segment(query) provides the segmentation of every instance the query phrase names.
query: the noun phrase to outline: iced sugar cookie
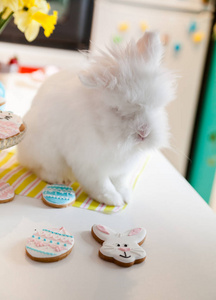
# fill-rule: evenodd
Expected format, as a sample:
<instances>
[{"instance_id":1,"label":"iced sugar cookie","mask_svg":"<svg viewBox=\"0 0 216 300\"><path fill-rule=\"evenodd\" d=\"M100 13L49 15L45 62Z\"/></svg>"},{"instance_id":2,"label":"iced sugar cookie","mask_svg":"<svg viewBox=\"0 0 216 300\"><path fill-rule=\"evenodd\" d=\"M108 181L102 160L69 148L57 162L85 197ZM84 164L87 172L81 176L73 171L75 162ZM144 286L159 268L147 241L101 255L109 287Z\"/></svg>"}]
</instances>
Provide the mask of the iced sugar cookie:
<instances>
[{"instance_id":1,"label":"iced sugar cookie","mask_svg":"<svg viewBox=\"0 0 216 300\"><path fill-rule=\"evenodd\" d=\"M44 262L54 262L62 259L69 255L74 245L74 237L70 233L69 234L63 226L59 229L43 229L40 231L35 231L33 235L27 240L26 247L26 253L32 260Z\"/></svg>"},{"instance_id":2,"label":"iced sugar cookie","mask_svg":"<svg viewBox=\"0 0 216 300\"><path fill-rule=\"evenodd\" d=\"M71 204L75 201L75 193L72 188L64 185L59 185L56 184L52 185L47 185L42 194L42 199L45 204L52 207L59 208L65 207Z\"/></svg>"},{"instance_id":3,"label":"iced sugar cookie","mask_svg":"<svg viewBox=\"0 0 216 300\"><path fill-rule=\"evenodd\" d=\"M25 129L25 125L23 123L22 119L18 116L12 113L13 112L4 111L0 111L0 140L9 138L17 135Z\"/></svg>"},{"instance_id":4,"label":"iced sugar cookie","mask_svg":"<svg viewBox=\"0 0 216 300\"><path fill-rule=\"evenodd\" d=\"M9 202L13 200L15 195L13 187L11 186L7 183L3 181L0 181L0 203L4 203Z\"/></svg>"},{"instance_id":5,"label":"iced sugar cookie","mask_svg":"<svg viewBox=\"0 0 216 300\"><path fill-rule=\"evenodd\" d=\"M102 225L93 225L91 232L96 241L102 244L102 246L99 251L99 257L107 261L112 262L120 266L125 267L129 267L135 264L140 263L144 261L146 257L146 253L144 249L140 245L144 242L146 235L146 230L143 228L135 228L126 232L122 234L118 233L107 227Z\"/></svg>"}]
</instances>

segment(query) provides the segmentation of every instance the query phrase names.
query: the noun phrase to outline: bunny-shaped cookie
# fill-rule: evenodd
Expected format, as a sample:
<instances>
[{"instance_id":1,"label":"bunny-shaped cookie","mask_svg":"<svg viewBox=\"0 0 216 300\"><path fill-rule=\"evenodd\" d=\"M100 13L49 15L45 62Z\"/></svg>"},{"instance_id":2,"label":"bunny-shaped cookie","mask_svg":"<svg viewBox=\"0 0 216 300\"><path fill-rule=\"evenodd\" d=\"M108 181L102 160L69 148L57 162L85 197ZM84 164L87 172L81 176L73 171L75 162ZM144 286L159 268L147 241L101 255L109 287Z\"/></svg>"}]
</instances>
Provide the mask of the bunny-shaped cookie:
<instances>
[{"instance_id":1,"label":"bunny-shaped cookie","mask_svg":"<svg viewBox=\"0 0 216 300\"><path fill-rule=\"evenodd\" d=\"M93 225L91 232L96 241L102 244L102 246L99 251L99 256L106 261L113 262L118 265L123 267L127 267L140 263L144 261L146 257L146 253L144 249L140 245L144 242L146 235L146 230L143 228L135 228L126 232L122 234L121 233L117 233L111 229L105 226L101 225Z\"/></svg>"}]
</instances>

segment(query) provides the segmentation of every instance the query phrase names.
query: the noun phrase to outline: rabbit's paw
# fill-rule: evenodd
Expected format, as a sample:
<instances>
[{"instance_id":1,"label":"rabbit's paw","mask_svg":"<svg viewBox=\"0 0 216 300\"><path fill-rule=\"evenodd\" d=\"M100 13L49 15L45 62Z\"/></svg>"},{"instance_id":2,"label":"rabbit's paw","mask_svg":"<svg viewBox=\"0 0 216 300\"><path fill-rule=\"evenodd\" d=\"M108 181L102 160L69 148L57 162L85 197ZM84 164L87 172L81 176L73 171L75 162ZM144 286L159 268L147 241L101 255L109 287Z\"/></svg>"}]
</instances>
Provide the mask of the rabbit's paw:
<instances>
[{"instance_id":1,"label":"rabbit's paw","mask_svg":"<svg viewBox=\"0 0 216 300\"><path fill-rule=\"evenodd\" d=\"M40 169L40 170L37 174L41 180L45 181L50 184L61 184L65 181L64 180L61 176L60 177L58 173L47 171L49 170L44 169Z\"/></svg>"},{"instance_id":2,"label":"rabbit's paw","mask_svg":"<svg viewBox=\"0 0 216 300\"><path fill-rule=\"evenodd\" d=\"M117 192L111 191L107 191L103 193L98 195L96 198L98 201L107 205L116 206L123 206L124 204L124 202L122 196L116 191Z\"/></svg>"},{"instance_id":3,"label":"rabbit's paw","mask_svg":"<svg viewBox=\"0 0 216 300\"><path fill-rule=\"evenodd\" d=\"M132 197L132 189L125 186L117 186L116 188L117 190L121 195L123 199L123 201L127 204L131 201Z\"/></svg>"}]
</instances>

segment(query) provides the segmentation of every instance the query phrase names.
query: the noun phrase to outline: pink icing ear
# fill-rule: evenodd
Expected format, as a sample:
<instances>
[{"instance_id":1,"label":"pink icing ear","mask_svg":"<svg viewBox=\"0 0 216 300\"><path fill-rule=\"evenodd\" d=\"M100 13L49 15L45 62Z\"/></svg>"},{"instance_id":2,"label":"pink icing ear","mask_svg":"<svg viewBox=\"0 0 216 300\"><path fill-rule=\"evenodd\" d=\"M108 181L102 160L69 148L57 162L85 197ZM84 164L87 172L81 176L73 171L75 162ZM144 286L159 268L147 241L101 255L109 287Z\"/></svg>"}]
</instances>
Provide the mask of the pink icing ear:
<instances>
[{"instance_id":1,"label":"pink icing ear","mask_svg":"<svg viewBox=\"0 0 216 300\"><path fill-rule=\"evenodd\" d=\"M109 235L110 234L106 229L105 227L101 225L97 225L96 228L100 231L104 233Z\"/></svg>"},{"instance_id":2,"label":"pink icing ear","mask_svg":"<svg viewBox=\"0 0 216 300\"><path fill-rule=\"evenodd\" d=\"M131 230L128 235L129 236L131 236L136 235L142 231L142 228L136 228L132 230Z\"/></svg>"}]
</instances>

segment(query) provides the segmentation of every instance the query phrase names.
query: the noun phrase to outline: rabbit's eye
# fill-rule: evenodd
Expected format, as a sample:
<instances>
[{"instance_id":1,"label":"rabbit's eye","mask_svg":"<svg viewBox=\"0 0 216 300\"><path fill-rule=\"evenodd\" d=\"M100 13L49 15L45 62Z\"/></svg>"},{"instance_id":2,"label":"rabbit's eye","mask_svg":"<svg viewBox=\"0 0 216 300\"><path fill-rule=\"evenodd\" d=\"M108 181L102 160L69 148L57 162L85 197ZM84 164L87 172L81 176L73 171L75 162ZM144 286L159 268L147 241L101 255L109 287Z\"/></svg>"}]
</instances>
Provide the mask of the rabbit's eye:
<instances>
[{"instance_id":1,"label":"rabbit's eye","mask_svg":"<svg viewBox=\"0 0 216 300\"><path fill-rule=\"evenodd\" d=\"M117 247L120 247L120 244L117 244Z\"/></svg>"},{"instance_id":2,"label":"rabbit's eye","mask_svg":"<svg viewBox=\"0 0 216 300\"><path fill-rule=\"evenodd\" d=\"M129 245L125 244L124 243L124 247L127 247Z\"/></svg>"}]
</instances>

